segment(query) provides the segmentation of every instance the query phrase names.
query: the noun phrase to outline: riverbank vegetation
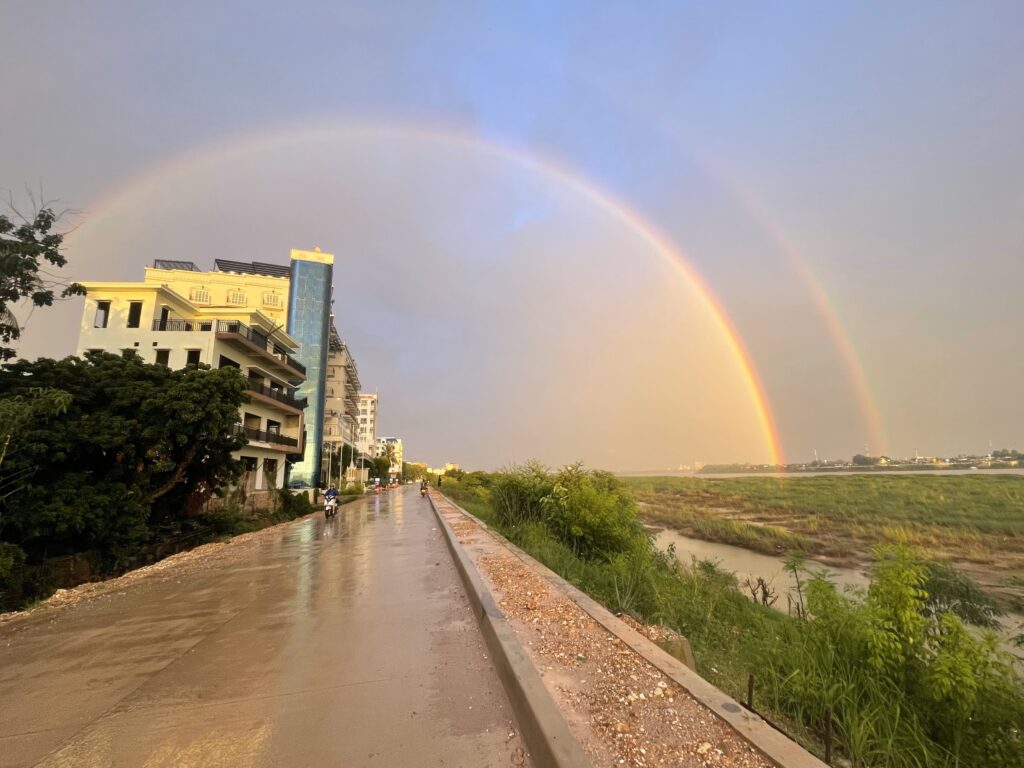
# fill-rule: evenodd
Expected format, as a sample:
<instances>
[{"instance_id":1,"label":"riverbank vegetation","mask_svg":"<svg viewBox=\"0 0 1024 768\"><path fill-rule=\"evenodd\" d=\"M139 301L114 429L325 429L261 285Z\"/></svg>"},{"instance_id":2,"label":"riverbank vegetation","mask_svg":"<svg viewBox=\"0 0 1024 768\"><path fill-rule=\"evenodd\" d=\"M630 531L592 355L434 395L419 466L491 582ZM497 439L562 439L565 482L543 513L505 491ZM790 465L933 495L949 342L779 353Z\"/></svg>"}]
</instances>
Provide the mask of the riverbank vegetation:
<instances>
[{"instance_id":1,"label":"riverbank vegetation","mask_svg":"<svg viewBox=\"0 0 1024 768\"><path fill-rule=\"evenodd\" d=\"M856 476L837 477L651 478L623 478L640 503L643 518L705 540L734 544L772 555L797 547L806 553L850 560L867 560L874 546L909 545L934 558L963 560L999 566L1010 571L1024 572L1024 476L1008 475L964 476Z\"/></svg>"},{"instance_id":2,"label":"riverbank vegetation","mask_svg":"<svg viewBox=\"0 0 1024 768\"><path fill-rule=\"evenodd\" d=\"M533 463L493 474L468 473L458 481L446 478L442 490L549 567L615 611L626 611L650 623L662 622L690 638L701 674L737 698L744 698L749 674L756 675L756 706L820 754L822 736L830 725L840 755L853 765L925 768L963 766L1024 766L1024 687L1012 660L983 629L967 629L969 600L938 599L936 578L918 552L903 543L877 548L870 587L861 593L842 593L823 576L809 571L799 555L787 561L800 582L797 616L783 614L749 599L738 590L735 577L708 561L686 561L656 550L643 527L629 486L607 474L572 466L556 473Z\"/></svg>"}]
</instances>

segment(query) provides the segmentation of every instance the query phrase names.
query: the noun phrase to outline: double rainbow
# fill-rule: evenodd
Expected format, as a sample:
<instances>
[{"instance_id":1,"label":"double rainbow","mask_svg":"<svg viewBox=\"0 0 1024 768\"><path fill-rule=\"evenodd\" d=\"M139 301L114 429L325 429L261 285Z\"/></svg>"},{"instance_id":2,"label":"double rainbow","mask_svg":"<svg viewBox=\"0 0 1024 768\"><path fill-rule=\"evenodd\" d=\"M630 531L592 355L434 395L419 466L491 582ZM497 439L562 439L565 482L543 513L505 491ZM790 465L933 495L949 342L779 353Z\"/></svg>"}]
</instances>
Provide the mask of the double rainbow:
<instances>
[{"instance_id":1,"label":"double rainbow","mask_svg":"<svg viewBox=\"0 0 1024 768\"><path fill-rule=\"evenodd\" d=\"M518 165L553 180L579 194L628 227L654 251L667 260L691 285L722 334L739 369L754 407L771 463L782 464L783 454L776 425L762 381L746 347L720 301L695 268L685 253L638 211L583 175L552 158L508 144L486 140L458 128L443 125L321 121L315 123L281 128L218 142L173 157L122 183L88 207L94 217L128 200L149 186L159 186L168 176L184 168L197 168L217 160L226 152L256 152L298 142L351 137L364 134L404 136L446 144L464 146ZM879 445L883 444L881 424L868 392L865 377L845 332L822 289L806 269L786 239L759 206L744 198L742 202L787 258L808 290L857 389L862 411L873 439Z\"/></svg>"}]
</instances>

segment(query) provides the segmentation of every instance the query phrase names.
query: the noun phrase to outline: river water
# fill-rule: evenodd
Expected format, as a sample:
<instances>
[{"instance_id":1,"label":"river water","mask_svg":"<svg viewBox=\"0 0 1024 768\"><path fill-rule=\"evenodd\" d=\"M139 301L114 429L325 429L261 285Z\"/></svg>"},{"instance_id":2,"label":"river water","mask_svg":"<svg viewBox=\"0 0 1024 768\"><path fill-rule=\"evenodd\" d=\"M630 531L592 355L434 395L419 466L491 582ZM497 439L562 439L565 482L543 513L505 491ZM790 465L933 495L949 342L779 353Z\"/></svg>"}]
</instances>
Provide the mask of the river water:
<instances>
[{"instance_id":1,"label":"river water","mask_svg":"<svg viewBox=\"0 0 1024 768\"><path fill-rule=\"evenodd\" d=\"M745 580L762 577L779 593L782 611L786 609L785 594L796 586L789 572L784 571L782 558L763 554L740 547L690 538L670 529L664 529L655 536L655 545L664 550L674 543L678 558L685 563L692 556L700 560L709 560L717 563L724 570L734 572L742 589ZM825 571L833 582L841 589L847 586L867 588L869 581L868 575L860 570L827 566L808 559L808 568L814 572Z\"/></svg>"},{"instance_id":2,"label":"river water","mask_svg":"<svg viewBox=\"0 0 1024 768\"><path fill-rule=\"evenodd\" d=\"M779 596L773 607L783 612L787 612L789 605L787 594L795 595L795 582L783 566L783 558L763 554L728 544L710 542L685 536L671 529L663 529L655 535L655 546L666 551L670 545L675 545L676 555L682 563L687 563L692 555L698 560L709 560L717 563L721 569L735 573L741 590L745 590L745 581L749 578L752 582L761 576ZM870 581L868 572L858 569L833 567L808 559L806 568L813 573L824 571L842 592L846 587L867 588ZM1022 650L1011 645L1010 638L1024 631L1024 614L1010 612L1002 619L1002 628L997 632L1005 649L1021 656Z\"/></svg>"}]
</instances>

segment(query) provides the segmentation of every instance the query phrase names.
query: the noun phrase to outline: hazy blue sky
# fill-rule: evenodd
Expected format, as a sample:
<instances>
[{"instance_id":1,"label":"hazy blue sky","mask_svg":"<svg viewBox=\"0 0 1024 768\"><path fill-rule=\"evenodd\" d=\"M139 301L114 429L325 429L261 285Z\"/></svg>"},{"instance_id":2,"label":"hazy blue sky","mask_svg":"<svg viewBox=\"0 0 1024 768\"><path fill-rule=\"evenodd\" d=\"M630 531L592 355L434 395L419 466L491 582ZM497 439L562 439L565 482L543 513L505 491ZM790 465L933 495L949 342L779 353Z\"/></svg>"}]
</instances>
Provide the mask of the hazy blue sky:
<instances>
[{"instance_id":1,"label":"hazy blue sky","mask_svg":"<svg viewBox=\"0 0 1024 768\"><path fill-rule=\"evenodd\" d=\"M154 257L190 258L207 267L215 256L284 262L289 247L319 246L338 255L336 313L367 387L381 392L383 432L402 434L413 458L489 466L534 455L554 464L579 458L611 468L665 468L684 462L766 458L766 445L742 373L694 287L626 221L586 190L594 186L651 222L692 264L724 306L760 373L787 457L875 451L933 453L1024 445L1024 328L1020 308L1024 276L1024 3L359 3L59 2L7 0L0 5L0 185L21 198L27 184L82 210L68 249L76 277L135 279ZM74 348L79 306L34 313L22 351L28 355L64 355ZM838 345L828 323L839 321L846 337ZM858 391L858 366L873 406Z\"/></svg>"}]
</instances>

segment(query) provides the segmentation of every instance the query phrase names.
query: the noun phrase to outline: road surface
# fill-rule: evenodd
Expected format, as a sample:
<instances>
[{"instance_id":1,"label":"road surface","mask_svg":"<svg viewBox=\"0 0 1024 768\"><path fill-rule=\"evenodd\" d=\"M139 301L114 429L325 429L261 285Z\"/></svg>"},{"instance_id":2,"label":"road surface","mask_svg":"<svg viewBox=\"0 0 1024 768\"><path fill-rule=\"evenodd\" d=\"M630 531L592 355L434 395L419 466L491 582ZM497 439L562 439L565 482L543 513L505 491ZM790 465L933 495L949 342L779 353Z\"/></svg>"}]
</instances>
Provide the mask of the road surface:
<instances>
[{"instance_id":1,"label":"road surface","mask_svg":"<svg viewBox=\"0 0 1024 768\"><path fill-rule=\"evenodd\" d=\"M0 766L146 766L473 766L520 765L523 747L505 694L494 671L428 502L408 488L343 507L337 518L325 522L321 514L273 530L255 544L212 565L165 578L144 578L119 594L0 627Z\"/></svg>"}]
</instances>

